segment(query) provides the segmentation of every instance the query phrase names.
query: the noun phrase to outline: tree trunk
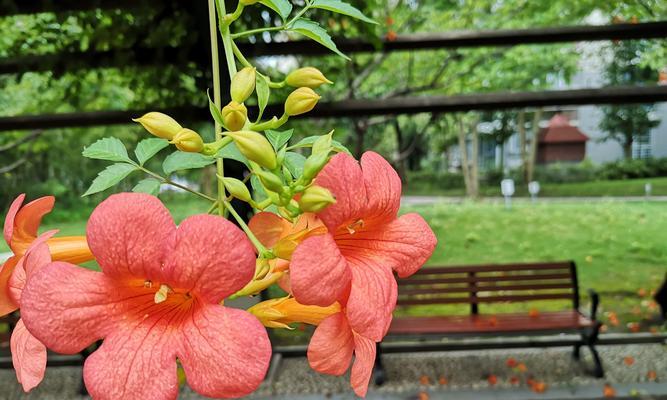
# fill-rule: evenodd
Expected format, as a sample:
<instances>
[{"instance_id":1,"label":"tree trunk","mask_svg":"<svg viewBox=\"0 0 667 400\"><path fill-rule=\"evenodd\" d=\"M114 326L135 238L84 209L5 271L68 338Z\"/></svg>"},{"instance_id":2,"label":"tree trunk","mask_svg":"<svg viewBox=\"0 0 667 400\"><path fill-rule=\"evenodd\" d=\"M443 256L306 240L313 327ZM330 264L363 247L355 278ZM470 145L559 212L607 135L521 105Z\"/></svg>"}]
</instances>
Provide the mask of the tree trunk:
<instances>
[{"instance_id":1,"label":"tree trunk","mask_svg":"<svg viewBox=\"0 0 667 400\"><path fill-rule=\"evenodd\" d=\"M533 116L533 120L531 129L532 131L532 136L530 148L530 153L528 156L527 181L528 182L534 181L534 174L537 152L538 148L539 132L539 123L541 120L542 113L542 109L537 109Z\"/></svg>"},{"instance_id":2,"label":"tree trunk","mask_svg":"<svg viewBox=\"0 0 667 400\"><path fill-rule=\"evenodd\" d=\"M633 138L629 137L631 138L626 138L626 140L623 146L624 156L625 159L628 160L632 159L632 150Z\"/></svg>"},{"instance_id":3,"label":"tree trunk","mask_svg":"<svg viewBox=\"0 0 667 400\"><path fill-rule=\"evenodd\" d=\"M471 128L472 134L472 156L471 165L471 185L473 189L470 195L471 198L477 198L479 195L479 135L477 127L478 123L475 119Z\"/></svg>"},{"instance_id":4,"label":"tree trunk","mask_svg":"<svg viewBox=\"0 0 667 400\"><path fill-rule=\"evenodd\" d=\"M464 180L466 191L466 195L470 196L472 191L469 166L468 163L467 151L466 136L463 120L460 115L458 118L459 131L458 129L458 143L460 156L461 166L461 170Z\"/></svg>"},{"instance_id":5,"label":"tree trunk","mask_svg":"<svg viewBox=\"0 0 667 400\"><path fill-rule=\"evenodd\" d=\"M395 166L400 178L402 179L404 183L407 183L407 177L405 165L406 164L405 159L402 155L403 151L407 150L404 143L402 131L397 117L393 122L394 129L396 134L397 147L398 151L397 152L398 156L395 162Z\"/></svg>"},{"instance_id":6,"label":"tree trunk","mask_svg":"<svg viewBox=\"0 0 667 400\"><path fill-rule=\"evenodd\" d=\"M517 127L519 135L519 139L521 166L524 183L527 184L528 182L527 165L528 163L526 147L526 140L525 117L525 111L521 110L518 115Z\"/></svg>"},{"instance_id":7,"label":"tree trunk","mask_svg":"<svg viewBox=\"0 0 667 400\"><path fill-rule=\"evenodd\" d=\"M355 150L354 152L357 159L360 159L363 153L364 149L364 145L366 129L365 128L360 120L356 120L353 122L356 139L355 142Z\"/></svg>"}]
</instances>

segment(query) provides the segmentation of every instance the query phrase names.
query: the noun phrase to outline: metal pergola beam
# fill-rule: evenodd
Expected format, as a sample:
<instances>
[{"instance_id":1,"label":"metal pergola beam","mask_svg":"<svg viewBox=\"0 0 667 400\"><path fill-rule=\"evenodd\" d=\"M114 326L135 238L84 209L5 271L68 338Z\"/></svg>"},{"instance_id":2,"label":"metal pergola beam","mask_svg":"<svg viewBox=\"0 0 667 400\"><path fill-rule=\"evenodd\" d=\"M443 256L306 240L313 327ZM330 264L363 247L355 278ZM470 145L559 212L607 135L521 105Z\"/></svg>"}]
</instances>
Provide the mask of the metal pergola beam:
<instances>
[{"instance_id":1,"label":"metal pergola beam","mask_svg":"<svg viewBox=\"0 0 667 400\"><path fill-rule=\"evenodd\" d=\"M485 31L468 31L403 35L392 41L383 39L378 47L369 41L358 39L336 41L340 50L347 53L385 51L384 52L491 46L499 46L580 41L646 39L667 37L667 21L633 24L621 24L601 26L585 26ZM206 53L208 49L195 47L189 48L149 48L119 49L100 52L96 51L72 52L46 55L0 58L0 73L21 73L29 71L64 70L72 70L81 68L112 67L130 65L146 65L182 62L193 55ZM238 43L241 50L248 56L280 55L287 54L316 55L332 54L329 50L310 40L298 40L289 42L255 43ZM170 57L175 54L181 57Z\"/></svg>"},{"instance_id":2,"label":"metal pergola beam","mask_svg":"<svg viewBox=\"0 0 667 400\"><path fill-rule=\"evenodd\" d=\"M498 30L464 31L402 35L393 40L382 39L380 47L364 40L355 39L347 40L336 40L337 48L346 53L368 52L385 51L383 52L473 47L494 46L509 46L523 44L538 44L589 41L667 38L667 21L654 22L631 24L618 24L598 26L576 26ZM313 41L298 41L263 43L238 43L245 55L253 56L290 54L317 55L331 54L329 50Z\"/></svg>"},{"instance_id":3,"label":"metal pergola beam","mask_svg":"<svg viewBox=\"0 0 667 400\"><path fill-rule=\"evenodd\" d=\"M479 110L489 110L532 107L596 104L621 104L663 102L667 100L667 85L653 87L617 87L536 92L516 92L447 96L394 98L383 100L351 100L320 104L311 112L305 115L306 118L330 118L360 117L378 115L456 112ZM29 115L0 118L0 131L81 127L124 124L150 110L123 110L116 111L76 112L72 113ZM210 119L208 108L186 107L160 109L178 119L186 121L204 121ZM282 115L282 105L270 105L266 111L266 115Z\"/></svg>"},{"instance_id":4,"label":"metal pergola beam","mask_svg":"<svg viewBox=\"0 0 667 400\"><path fill-rule=\"evenodd\" d=\"M5 16L25 14L33 14L47 12L54 12L58 13L63 12L83 11L97 9L130 9L145 3L137 0L17 0L13 1L9 0L0 0L0 17Z\"/></svg>"}]
</instances>

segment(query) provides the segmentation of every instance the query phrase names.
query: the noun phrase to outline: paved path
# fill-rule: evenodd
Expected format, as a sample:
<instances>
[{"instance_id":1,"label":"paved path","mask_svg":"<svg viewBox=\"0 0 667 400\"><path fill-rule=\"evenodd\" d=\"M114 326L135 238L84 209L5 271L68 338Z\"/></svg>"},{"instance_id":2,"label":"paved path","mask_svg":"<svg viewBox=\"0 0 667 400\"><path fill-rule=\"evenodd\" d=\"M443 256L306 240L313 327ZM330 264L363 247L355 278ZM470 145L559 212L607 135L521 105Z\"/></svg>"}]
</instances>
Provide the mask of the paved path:
<instances>
[{"instance_id":1,"label":"paved path","mask_svg":"<svg viewBox=\"0 0 667 400\"><path fill-rule=\"evenodd\" d=\"M653 196L649 197L641 196L624 196L622 197L541 197L536 200L539 203L563 203L584 202L588 203L595 202L667 202L667 196ZM440 203L458 204L466 202L470 200L464 197L438 196L402 196L401 201L401 205L428 205ZM503 197L482 197L476 201L487 203L502 203L505 201ZM518 202L523 203L533 201L528 197L514 197L511 202Z\"/></svg>"},{"instance_id":2,"label":"paved path","mask_svg":"<svg viewBox=\"0 0 667 400\"><path fill-rule=\"evenodd\" d=\"M383 357L389 380L382 387L371 386L367 399L418 400L421 392L428 393L429 400L452 399L460 400L531 399L602 399L603 385L608 382L616 390L618 398L626 398L634 391L645 394L642 399L667 398L667 348L659 344L600 346L599 350L606 370L606 379L595 379L585 374L582 368L592 365L588 351L582 351L583 363L572 361L570 346L563 348L436 352L432 353L388 354ZM325 399L348 400L356 399L349 387L349 374L339 377L320 375L311 370L305 358L290 358L282 361L272 382L265 382L251 398L257 400L306 400ZM81 369L77 367L52 367L47 369L45 381L29 395L23 395L12 370L0 370L0 399L55 400L65 399L84 400L77 392L81 381ZM534 380L544 381L547 385L545 393L534 393L524 383L531 375ZM515 372L505 365L509 356L528 366L525 373ZM204 400L185 387L179 398L183 400ZM497 384L492 386L486 381L490 373L497 377ZM648 371L655 371L658 377L654 382L647 380ZM511 385L510 380L515 375L523 381L518 385ZM634 360L633 365L626 365L625 358L631 356ZM449 381L442 386L438 381L442 375Z\"/></svg>"}]
</instances>

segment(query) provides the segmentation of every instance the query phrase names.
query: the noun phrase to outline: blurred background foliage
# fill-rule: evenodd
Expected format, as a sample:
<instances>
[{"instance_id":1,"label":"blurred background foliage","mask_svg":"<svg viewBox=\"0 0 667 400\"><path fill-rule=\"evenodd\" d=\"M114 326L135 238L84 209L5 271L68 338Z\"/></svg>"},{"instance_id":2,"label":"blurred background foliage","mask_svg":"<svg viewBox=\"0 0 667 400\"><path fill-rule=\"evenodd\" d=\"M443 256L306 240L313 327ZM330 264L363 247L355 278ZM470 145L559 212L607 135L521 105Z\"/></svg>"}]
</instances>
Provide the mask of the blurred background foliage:
<instances>
[{"instance_id":1,"label":"blurred background foliage","mask_svg":"<svg viewBox=\"0 0 667 400\"><path fill-rule=\"evenodd\" d=\"M187 105L206 107L206 90L210 85L210 53L192 50L207 48L206 23L183 10L175 1L140 3L134 8L7 16L0 18L0 58L5 60L46 55L60 55L66 63L56 62L41 71L0 75L0 116L173 107ZM569 81L581 57L576 44L541 45L365 54L353 54L351 63L335 56L311 57L262 57L257 63L268 73L277 77L299 66L312 65L322 69L335 84L323 90L324 100L383 98L547 89ZM326 26L334 38L362 38L374 42L404 34L466 30L543 27L587 24L593 14L606 23L618 18L643 22L661 20L667 16L667 2L656 0L506 1L492 0L360 0L351 2L379 23L372 26L317 10L308 16ZM99 138L114 135L131 147L146 134L130 124L117 126L0 133L0 203L7 204L18 192L28 192L29 197L50 193L57 195L60 202L83 205L88 201L79 197L103 164L80 157L81 148ZM454 115L417 115L334 120L297 120L290 123L297 131L296 137L323 133L335 126L337 138L357 154L371 148L384 154L407 180L412 176L442 174L441 154L456 141L457 126ZM650 80L657 81L658 70L664 67L666 40L641 41L639 59ZM281 24L277 15L261 6L249 7L235 29ZM117 62L114 67L88 68L66 54L90 51L112 52ZM129 62L132 50L141 53L141 49L160 49L159 58L143 66ZM287 40L285 32L273 36L266 34L248 37L249 42ZM208 135L212 127L205 123L192 126ZM275 103L289 91L279 91Z\"/></svg>"}]
</instances>

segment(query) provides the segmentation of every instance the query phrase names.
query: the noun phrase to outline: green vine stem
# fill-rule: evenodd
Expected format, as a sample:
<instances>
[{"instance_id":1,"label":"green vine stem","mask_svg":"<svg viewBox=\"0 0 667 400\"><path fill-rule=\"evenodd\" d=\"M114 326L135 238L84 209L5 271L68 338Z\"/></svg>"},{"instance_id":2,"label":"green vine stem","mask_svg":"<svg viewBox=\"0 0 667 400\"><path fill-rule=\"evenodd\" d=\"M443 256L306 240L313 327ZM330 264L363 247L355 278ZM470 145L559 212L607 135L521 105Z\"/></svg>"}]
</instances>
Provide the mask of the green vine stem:
<instances>
[{"instance_id":1,"label":"green vine stem","mask_svg":"<svg viewBox=\"0 0 667 400\"><path fill-rule=\"evenodd\" d=\"M209 12L210 37L211 45L212 66L214 101L215 106L219 111L222 107L221 96L220 74L218 48L216 14L216 0L208 0ZM217 179L217 197L218 211L219 215L224 216L225 212L223 200L225 196L225 190L224 185L221 179ZM216 169L217 175L224 176L224 172L223 159L219 157L216 161ZM215 122L215 137L216 141L222 139L221 125Z\"/></svg>"}]
</instances>

